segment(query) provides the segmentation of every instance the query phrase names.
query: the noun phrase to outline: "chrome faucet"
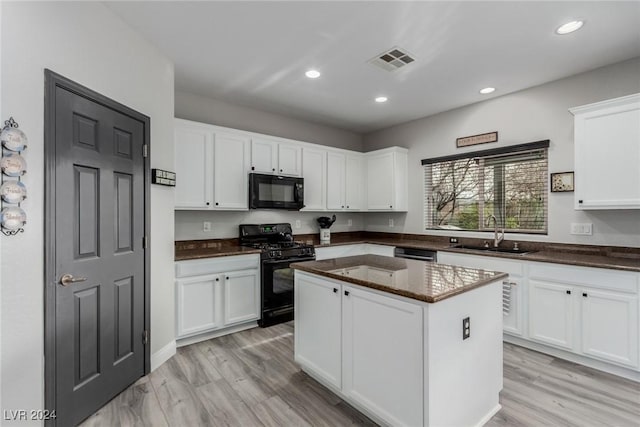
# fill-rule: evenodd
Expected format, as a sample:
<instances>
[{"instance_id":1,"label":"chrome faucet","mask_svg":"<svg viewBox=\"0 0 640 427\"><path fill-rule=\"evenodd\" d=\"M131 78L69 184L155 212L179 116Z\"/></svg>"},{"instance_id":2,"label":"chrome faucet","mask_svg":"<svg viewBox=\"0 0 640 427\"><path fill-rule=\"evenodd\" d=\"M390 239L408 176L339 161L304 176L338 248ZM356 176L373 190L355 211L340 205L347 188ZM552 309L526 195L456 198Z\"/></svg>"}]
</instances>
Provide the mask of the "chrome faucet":
<instances>
[{"instance_id":1,"label":"chrome faucet","mask_svg":"<svg viewBox=\"0 0 640 427\"><path fill-rule=\"evenodd\" d=\"M495 216L496 215L490 215L487 220L486 226L487 224L487 227L490 223L492 219L493 220L494 226L494 246L496 249L499 245L504 239L504 227L501 231L501 236L498 235L498 229L497 220Z\"/></svg>"}]
</instances>

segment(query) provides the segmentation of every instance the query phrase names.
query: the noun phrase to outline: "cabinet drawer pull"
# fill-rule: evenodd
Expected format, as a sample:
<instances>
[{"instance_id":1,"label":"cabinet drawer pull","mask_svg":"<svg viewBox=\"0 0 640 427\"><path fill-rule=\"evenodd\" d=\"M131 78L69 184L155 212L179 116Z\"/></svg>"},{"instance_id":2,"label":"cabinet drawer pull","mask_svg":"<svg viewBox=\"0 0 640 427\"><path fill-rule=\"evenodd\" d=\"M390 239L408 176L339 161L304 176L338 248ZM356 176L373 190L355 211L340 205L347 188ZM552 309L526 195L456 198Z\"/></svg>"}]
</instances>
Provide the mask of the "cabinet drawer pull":
<instances>
[{"instance_id":1,"label":"cabinet drawer pull","mask_svg":"<svg viewBox=\"0 0 640 427\"><path fill-rule=\"evenodd\" d=\"M583 203L583 200L579 200L578 203L581 204Z\"/></svg>"},{"instance_id":2,"label":"cabinet drawer pull","mask_svg":"<svg viewBox=\"0 0 640 427\"><path fill-rule=\"evenodd\" d=\"M333 288L333 292L336 293L338 292L338 289L337 288Z\"/></svg>"},{"instance_id":3,"label":"cabinet drawer pull","mask_svg":"<svg viewBox=\"0 0 640 427\"><path fill-rule=\"evenodd\" d=\"M348 291L344 291L344 295L347 296L349 296L350 292Z\"/></svg>"},{"instance_id":4,"label":"cabinet drawer pull","mask_svg":"<svg viewBox=\"0 0 640 427\"><path fill-rule=\"evenodd\" d=\"M583 293L582 296L584 297L588 297L588 294L587 293Z\"/></svg>"},{"instance_id":5,"label":"cabinet drawer pull","mask_svg":"<svg viewBox=\"0 0 640 427\"><path fill-rule=\"evenodd\" d=\"M566 294L571 295L571 291L570 290L566 290Z\"/></svg>"}]
</instances>

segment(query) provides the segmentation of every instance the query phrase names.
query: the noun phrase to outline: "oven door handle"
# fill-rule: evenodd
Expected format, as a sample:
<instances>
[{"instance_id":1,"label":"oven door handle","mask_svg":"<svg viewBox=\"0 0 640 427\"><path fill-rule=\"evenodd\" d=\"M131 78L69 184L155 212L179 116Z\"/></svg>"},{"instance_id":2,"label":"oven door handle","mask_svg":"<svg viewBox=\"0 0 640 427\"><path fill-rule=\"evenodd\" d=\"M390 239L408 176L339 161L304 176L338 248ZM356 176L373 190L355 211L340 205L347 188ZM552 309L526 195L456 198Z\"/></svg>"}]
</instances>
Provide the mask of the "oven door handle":
<instances>
[{"instance_id":1,"label":"oven door handle","mask_svg":"<svg viewBox=\"0 0 640 427\"><path fill-rule=\"evenodd\" d=\"M262 262L265 264L270 264L268 265L278 264L293 263L297 262L310 261L314 261L316 257L302 257L298 258L294 258L275 260L266 260Z\"/></svg>"}]
</instances>

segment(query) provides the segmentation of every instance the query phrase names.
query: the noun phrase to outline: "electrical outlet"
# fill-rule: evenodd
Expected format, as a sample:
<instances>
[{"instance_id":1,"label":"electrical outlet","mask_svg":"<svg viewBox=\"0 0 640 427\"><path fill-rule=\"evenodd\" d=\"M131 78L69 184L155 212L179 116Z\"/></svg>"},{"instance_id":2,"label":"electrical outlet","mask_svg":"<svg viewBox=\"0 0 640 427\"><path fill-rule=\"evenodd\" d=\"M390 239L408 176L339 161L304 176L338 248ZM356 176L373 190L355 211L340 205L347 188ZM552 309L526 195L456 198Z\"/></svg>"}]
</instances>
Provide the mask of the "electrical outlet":
<instances>
[{"instance_id":1,"label":"electrical outlet","mask_svg":"<svg viewBox=\"0 0 640 427\"><path fill-rule=\"evenodd\" d=\"M301 229L301 222L300 220L296 220L295 223L295 228L299 229L300 227Z\"/></svg>"},{"instance_id":2,"label":"electrical outlet","mask_svg":"<svg viewBox=\"0 0 640 427\"><path fill-rule=\"evenodd\" d=\"M393 218L389 218L389 227L392 228L394 227L394 220Z\"/></svg>"},{"instance_id":3,"label":"electrical outlet","mask_svg":"<svg viewBox=\"0 0 640 427\"><path fill-rule=\"evenodd\" d=\"M212 226L211 222L207 221L204 221L203 224L203 231L206 232L211 232L212 230Z\"/></svg>"},{"instance_id":4,"label":"electrical outlet","mask_svg":"<svg viewBox=\"0 0 640 427\"><path fill-rule=\"evenodd\" d=\"M571 223L570 233L573 235L590 235L594 234L592 233L593 229L592 228L593 224L591 223Z\"/></svg>"},{"instance_id":5,"label":"electrical outlet","mask_svg":"<svg viewBox=\"0 0 640 427\"><path fill-rule=\"evenodd\" d=\"M462 323L463 329L462 327L463 333L463 340L470 338L470 317L467 317L463 319Z\"/></svg>"},{"instance_id":6,"label":"electrical outlet","mask_svg":"<svg viewBox=\"0 0 640 427\"><path fill-rule=\"evenodd\" d=\"M353 224L353 223L352 219L348 219L347 224L350 228Z\"/></svg>"},{"instance_id":7,"label":"electrical outlet","mask_svg":"<svg viewBox=\"0 0 640 427\"><path fill-rule=\"evenodd\" d=\"M451 237L449 238L450 244L457 244L458 242L458 238L456 237Z\"/></svg>"}]
</instances>

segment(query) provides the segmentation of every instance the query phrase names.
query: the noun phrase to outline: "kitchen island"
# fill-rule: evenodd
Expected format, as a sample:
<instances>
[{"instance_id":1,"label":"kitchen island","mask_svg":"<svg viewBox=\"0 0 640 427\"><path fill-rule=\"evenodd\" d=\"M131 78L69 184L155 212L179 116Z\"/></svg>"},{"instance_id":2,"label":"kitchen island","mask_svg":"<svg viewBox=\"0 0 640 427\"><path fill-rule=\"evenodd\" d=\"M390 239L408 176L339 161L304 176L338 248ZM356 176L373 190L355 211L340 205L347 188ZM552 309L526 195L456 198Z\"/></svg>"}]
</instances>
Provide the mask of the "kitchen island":
<instances>
[{"instance_id":1,"label":"kitchen island","mask_svg":"<svg viewBox=\"0 0 640 427\"><path fill-rule=\"evenodd\" d=\"M358 256L292 264L295 271L295 361L312 377L380 424L399 426L471 426L485 424L500 408L498 399L502 384L502 280L508 276L504 273L375 255Z\"/></svg>"}]
</instances>

